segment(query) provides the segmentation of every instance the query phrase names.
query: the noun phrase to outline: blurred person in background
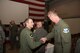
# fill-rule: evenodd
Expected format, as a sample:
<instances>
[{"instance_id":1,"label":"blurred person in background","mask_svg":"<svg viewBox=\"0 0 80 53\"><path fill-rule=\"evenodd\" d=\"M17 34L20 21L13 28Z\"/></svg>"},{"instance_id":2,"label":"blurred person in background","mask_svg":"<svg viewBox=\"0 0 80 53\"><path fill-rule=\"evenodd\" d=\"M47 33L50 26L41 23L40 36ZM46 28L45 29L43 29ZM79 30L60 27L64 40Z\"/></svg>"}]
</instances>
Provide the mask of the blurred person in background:
<instances>
[{"instance_id":1,"label":"blurred person in background","mask_svg":"<svg viewBox=\"0 0 80 53\"><path fill-rule=\"evenodd\" d=\"M10 43L10 47L11 51L12 49L16 48L16 38L18 34L18 26L16 25L14 20L11 20L9 28L9 33Z\"/></svg>"},{"instance_id":2,"label":"blurred person in background","mask_svg":"<svg viewBox=\"0 0 80 53\"><path fill-rule=\"evenodd\" d=\"M39 41L40 39L41 38L46 36L47 35L47 31L44 29L43 22L41 21L37 21L36 24L36 29L34 31L34 35L35 41ZM45 53L45 49L46 43L37 48L35 53Z\"/></svg>"},{"instance_id":3,"label":"blurred person in background","mask_svg":"<svg viewBox=\"0 0 80 53\"><path fill-rule=\"evenodd\" d=\"M4 49L5 37L5 33L2 26L1 19L0 22L0 53L4 53L5 51L4 52L5 47Z\"/></svg>"}]
</instances>

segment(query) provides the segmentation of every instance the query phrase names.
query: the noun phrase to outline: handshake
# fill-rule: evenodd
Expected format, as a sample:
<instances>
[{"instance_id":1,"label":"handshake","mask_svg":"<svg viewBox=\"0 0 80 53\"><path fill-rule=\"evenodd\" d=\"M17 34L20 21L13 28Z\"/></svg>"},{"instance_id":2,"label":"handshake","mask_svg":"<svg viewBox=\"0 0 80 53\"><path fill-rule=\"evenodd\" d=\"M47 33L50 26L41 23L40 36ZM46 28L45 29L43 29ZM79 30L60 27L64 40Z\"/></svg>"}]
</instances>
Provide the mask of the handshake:
<instances>
[{"instance_id":1,"label":"handshake","mask_svg":"<svg viewBox=\"0 0 80 53\"><path fill-rule=\"evenodd\" d=\"M47 38L46 37L42 37L40 40L41 43L45 43L47 40Z\"/></svg>"}]
</instances>

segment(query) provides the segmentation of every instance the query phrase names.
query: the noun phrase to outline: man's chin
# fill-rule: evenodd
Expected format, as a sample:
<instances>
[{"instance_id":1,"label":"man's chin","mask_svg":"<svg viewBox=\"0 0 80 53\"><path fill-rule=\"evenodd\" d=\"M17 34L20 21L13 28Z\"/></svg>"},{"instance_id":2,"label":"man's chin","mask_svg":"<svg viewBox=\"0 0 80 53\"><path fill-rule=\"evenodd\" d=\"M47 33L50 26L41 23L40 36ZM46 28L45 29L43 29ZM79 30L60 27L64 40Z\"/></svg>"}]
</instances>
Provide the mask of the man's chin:
<instances>
[{"instance_id":1,"label":"man's chin","mask_svg":"<svg viewBox=\"0 0 80 53\"><path fill-rule=\"evenodd\" d=\"M33 27L34 26L30 27L33 28Z\"/></svg>"}]
</instances>

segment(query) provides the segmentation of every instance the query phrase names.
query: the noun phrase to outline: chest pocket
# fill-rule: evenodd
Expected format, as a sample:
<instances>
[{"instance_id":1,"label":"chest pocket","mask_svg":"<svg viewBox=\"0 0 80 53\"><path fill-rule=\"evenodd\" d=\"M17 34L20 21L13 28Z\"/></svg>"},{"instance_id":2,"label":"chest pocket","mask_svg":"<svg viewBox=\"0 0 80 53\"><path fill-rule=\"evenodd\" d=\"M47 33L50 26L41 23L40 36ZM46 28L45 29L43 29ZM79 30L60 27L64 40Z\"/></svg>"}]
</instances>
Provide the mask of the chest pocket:
<instances>
[{"instance_id":1,"label":"chest pocket","mask_svg":"<svg viewBox=\"0 0 80 53\"><path fill-rule=\"evenodd\" d=\"M62 38L61 37L60 31L61 33L60 28L56 27L55 30L55 41L56 43L60 43Z\"/></svg>"}]
</instances>

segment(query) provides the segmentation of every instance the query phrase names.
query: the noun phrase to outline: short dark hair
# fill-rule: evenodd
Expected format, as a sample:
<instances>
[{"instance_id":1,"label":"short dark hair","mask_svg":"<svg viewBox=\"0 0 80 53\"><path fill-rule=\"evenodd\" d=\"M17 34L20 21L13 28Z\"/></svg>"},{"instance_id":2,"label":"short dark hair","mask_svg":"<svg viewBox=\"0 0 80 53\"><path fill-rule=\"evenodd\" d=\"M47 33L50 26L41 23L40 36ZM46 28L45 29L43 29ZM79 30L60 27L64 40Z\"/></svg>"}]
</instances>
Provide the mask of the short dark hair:
<instances>
[{"instance_id":1,"label":"short dark hair","mask_svg":"<svg viewBox=\"0 0 80 53\"><path fill-rule=\"evenodd\" d=\"M20 22L20 25L23 25L23 22Z\"/></svg>"},{"instance_id":2,"label":"short dark hair","mask_svg":"<svg viewBox=\"0 0 80 53\"><path fill-rule=\"evenodd\" d=\"M31 18L26 18L24 21L24 23L30 19L33 19Z\"/></svg>"}]
</instances>

